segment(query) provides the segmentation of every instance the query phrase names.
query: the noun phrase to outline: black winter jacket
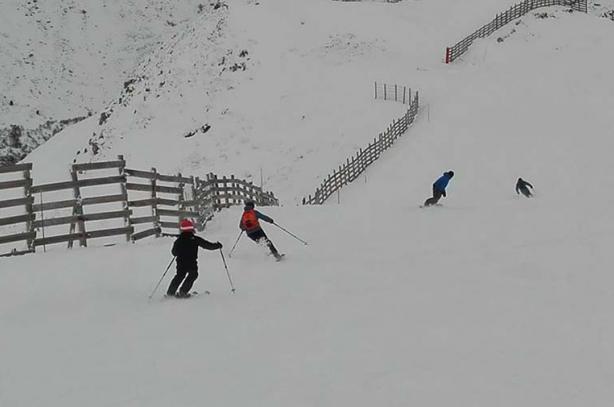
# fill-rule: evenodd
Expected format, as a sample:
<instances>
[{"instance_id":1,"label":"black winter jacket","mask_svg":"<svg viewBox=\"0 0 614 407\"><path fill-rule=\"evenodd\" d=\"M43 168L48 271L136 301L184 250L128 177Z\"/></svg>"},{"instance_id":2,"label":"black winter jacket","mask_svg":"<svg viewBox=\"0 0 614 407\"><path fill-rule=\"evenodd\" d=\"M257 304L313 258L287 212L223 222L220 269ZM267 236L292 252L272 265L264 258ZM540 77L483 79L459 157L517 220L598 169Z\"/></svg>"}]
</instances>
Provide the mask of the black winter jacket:
<instances>
[{"instance_id":1,"label":"black winter jacket","mask_svg":"<svg viewBox=\"0 0 614 407\"><path fill-rule=\"evenodd\" d=\"M214 250L219 249L223 246L219 243L213 243L196 236L192 232L181 233L174 243L172 250L172 254L176 257L177 269L192 270L196 270L198 267L197 262L198 252L198 248L201 247L208 250Z\"/></svg>"},{"instance_id":2,"label":"black winter jacket","mask_svg":"<svg viewBox=\"0 0 614 407\"><path fill-rule=\"evenodd\" d=\"M521 178L519 178L516 185L516 190L517 194L519 194L519 190L527 190L528 192L528 188L526 187L534 188L530 183L525 181Z\"/></svg>"}]
</instances>

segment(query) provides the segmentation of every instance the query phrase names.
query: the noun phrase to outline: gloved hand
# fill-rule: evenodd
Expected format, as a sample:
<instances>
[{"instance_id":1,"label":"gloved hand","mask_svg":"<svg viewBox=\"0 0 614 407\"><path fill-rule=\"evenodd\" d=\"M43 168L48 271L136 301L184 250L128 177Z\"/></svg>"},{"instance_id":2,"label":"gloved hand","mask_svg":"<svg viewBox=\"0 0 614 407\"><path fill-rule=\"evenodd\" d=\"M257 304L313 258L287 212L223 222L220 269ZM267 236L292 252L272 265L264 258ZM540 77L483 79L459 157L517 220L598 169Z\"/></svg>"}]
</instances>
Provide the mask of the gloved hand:
<instances>
[{"instance_id":1,"label":"gloved hand","mask_svg":"<svg viewBox=\"0 0 614 407\"><path fill-rule=\"evenodd\" d=\"M446 193L444 190L442 193L443 197L446 197Z\"/></svg>"},{"instance_id":2,"label":"gloved hand","mask_svg":"<svg viewBox=\"0 0 614 407\"><path fill-rule=\"evenodd\" d=\"M217 249L220 249L224 246L219 242L220 241L216 242Z\"/></svg>"},{"instance_id":3,"label":"gloved hand","mask_svg":"<svg viewBox=\"0 0 614 407\"><path fill-rule=\"evenodd\" d=\"M275 223L273 219L271 218L269 223L274 224Z\"/></svg>"}]
</instances>

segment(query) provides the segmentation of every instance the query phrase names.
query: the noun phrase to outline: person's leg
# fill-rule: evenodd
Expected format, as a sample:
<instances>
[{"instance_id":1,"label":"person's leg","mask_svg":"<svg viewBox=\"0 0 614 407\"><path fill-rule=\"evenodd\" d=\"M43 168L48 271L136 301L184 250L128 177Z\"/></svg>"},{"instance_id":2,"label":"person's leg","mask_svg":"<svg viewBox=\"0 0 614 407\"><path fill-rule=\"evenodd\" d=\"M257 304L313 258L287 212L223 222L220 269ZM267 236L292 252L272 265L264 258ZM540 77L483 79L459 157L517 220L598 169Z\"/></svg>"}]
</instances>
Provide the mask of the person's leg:
<instances>
[{"instance_id":1,"label":"person's leg","mask_svg":"<svg viewBox=\"0 0 614 407\"><path fill-rule=\"evenodd\" d=\"M442 195L442 193L441 192L434 189L433 190L433 197L430 198L425 201L424 206L429 206L437 204L440 199Z\"/></svg>"},{"instance_id":2,"label":"person's leg","mask_svg":"<svg viewBox=\"0 0 614 407\"><path fill-rule=\"evenodd\" d=\"M172 280L167 290L167 295L174 296L176 293L179 286L185 278L187 271L178 268L175 276Z\"/></svg>"},{"instance_id":3,"label":"person's leg","mask_svg":"<svg viewBox=\"0 0 614 407\"><path fill-rule=\"evenodd\" d=\"M262 229L260 229L256 231L248 234L248 238L249 237L256 242L260 243L263 239L269 249L274 256L278 258L279 254L277 250L273 244L268 238L268 237Z\"/></svg>"},{"instance_id":4,"label":"person's leg","mask_svg":"<svg viewBox=\"0 0 614 407\"><path fill-rule=\"evenodd\" d=\"M180 289L180 294L185 294L189 293L192 287L194 282L198 277L198 269L193 269L195 270L191 270L187 271L187 276Z\"/></svg>"},{"instance_id":5,"label":"person's leg","mask_svg":"<svg viewBox=\"0 0 614 407\"><path fill-rule=\"evenodd\" d=\"M272 255L273 254L277 259L280 255L278 251L273 244L266 234L265 233L264 238L266 243Z\"/></svg>"},{"instance_id":6,"label":"person's leg","mask_svg":"<svg viewBox=\"0 0 614 407\"><path fill-rule=\"evenodd\" d=\"M262 229L259 229L254 231L246 234L252 240L257 243L259 243L261 238L265 237L265 235Z\"/></svg>"},{"instance_id":7,"label":"person's leg","mask_svg":"<svg viewBox=\"0 0 614 407\"><path fill-rule=\"evenodd\" d=\"M532 196L532 195L528 188L524 187L523 186L520 190L523 195L528 198Z\"/></svg>"}]
</instances>

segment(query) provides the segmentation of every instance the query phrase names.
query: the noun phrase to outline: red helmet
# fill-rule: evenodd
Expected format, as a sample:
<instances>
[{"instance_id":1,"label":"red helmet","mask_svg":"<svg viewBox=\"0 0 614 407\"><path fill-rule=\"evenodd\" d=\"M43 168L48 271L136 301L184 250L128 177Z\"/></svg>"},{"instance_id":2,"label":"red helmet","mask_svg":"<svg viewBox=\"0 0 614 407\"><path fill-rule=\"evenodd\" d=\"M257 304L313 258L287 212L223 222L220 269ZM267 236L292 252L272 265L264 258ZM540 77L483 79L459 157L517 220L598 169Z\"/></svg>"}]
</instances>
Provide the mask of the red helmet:
<instances>
[{"instance_id":1,"label":"red helmet","mask_svg":"<svg viewBox=\"0 0 614 407\"><path fill-rule=\"evenodd\" d=\"M183 232L193 232L195 228L194 229L194 225L192 221L188 219L182 219L180 223L180 230Z\"/></svg>"}]
</instances>

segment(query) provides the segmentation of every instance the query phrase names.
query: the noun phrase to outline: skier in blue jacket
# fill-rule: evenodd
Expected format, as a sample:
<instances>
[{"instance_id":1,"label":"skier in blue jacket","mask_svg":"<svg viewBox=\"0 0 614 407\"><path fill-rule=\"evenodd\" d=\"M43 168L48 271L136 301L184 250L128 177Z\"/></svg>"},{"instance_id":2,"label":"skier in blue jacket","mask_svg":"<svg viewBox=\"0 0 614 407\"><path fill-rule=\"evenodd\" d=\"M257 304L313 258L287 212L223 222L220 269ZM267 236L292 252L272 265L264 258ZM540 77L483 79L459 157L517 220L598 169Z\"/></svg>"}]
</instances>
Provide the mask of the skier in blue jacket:
<instances>
[{"instance_id":1,"label":"skier in blue jacket","mask_svg":"<svg viewBox=\"0 0 614 407\"><path fill-rule=\"evenodd\" d=\"M432 187L433 191L433 196L425 201L424 206L429 206L437 204L439 200L442 196L446 198L446 192L445 190L449 182L454 175L454 171L447 171L439 178L435 182Z\"/></svg>"}]
</instances>

